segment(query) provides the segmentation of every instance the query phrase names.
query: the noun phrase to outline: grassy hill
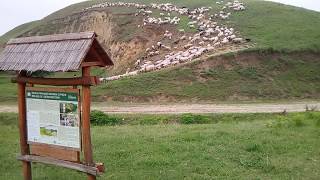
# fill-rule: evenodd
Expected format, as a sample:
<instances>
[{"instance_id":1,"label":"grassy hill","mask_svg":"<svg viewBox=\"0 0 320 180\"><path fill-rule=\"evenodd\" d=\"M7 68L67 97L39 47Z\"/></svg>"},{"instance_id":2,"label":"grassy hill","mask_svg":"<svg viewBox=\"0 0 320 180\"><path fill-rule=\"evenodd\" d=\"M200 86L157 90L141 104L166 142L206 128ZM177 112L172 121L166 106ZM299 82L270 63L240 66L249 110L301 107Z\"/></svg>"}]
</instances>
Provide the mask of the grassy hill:
<instances>
[{"instance_id":1,"label":"grassy hill","mask_svg":"<svg viewBox=\"0 0 320 180\"><path fill-rule=\"evenodd\" d=\"M250 38L257 44L256 48L270 48L286 50L299 50L303 49L319 51L320 49L320 41L316 40L320 38L320 34L318 30L320 29L320 23L318 23L320 18L320 13L318 12L272 2L256 0L243 0L247 5L247 10L243 12L233 15L227 23L235 27L237 31L240 31L245 37ZM89 1L72 5L56 12L40 21L19 26L6 34L0 38L0 43L10 38L23 35L30 27L25 26L32 24L32 28L46 27L41 30L45 31L47 24L54 20L65 18L79 12L84 8L96 3L105 1L96 1ZM160 3L170 2L182 6L186 6L192 8L204 6L210 6L217 7L216 0L200 0L196 1L190 0L183 1L179 0L162 0L158 1L148 0L124 0L124 2L139 2L148 4L153 2ZM107 2L118 2L118 0L110 0ZM42 32L40 30L39 34L46 34L46 32ZM56 27L50 27L54 29Z\"/></svg>"},{"instance_id":2,"label":"grassy hill","mask_svg":"<svg viewBox=\"0 0 320 180\"><path fill-rule=\"evenodd\" d=\"M183 66L176 67L157 72L149 73L113 82L94 88L94 96L97 101L111 100L120 101L136 101L140 102L151 101L178 101L198 101L253 100L304 99L320 99L319 71L320 35L320 13L304 9L271 2L255 0L244 0L248 10L231 15L230 19L224 23L234 28L245 38L251 39L252 44L251 49L240 53L223 55L219 57L213 57ZM0 43L5 42L10 38L22 36L50 34L54 33L75 32L85 30L96 30L100 36L100 40L106 49L110 50L116 60L116 66L106 72L98 72L102 75L109 74L117 74L125 72L127 68L132 66L141 51L145 50L145 45L156 40L156 34L137 42L137 38L144 34L136 29L136 23L137 19L120 13L136 12L134 9L115 8L104 11L102 15L95 12L88 14L80 13L82 9L102 1L87 1L82 3L75 4L58 11L41 20L20 26L9 32L0 38ZM150 0L123 0L127 2L139 2L148 4L152 2L160 3L170 2L179 6L186 6L192 8L204 6L212 6L214 11L220 8L213 0L186 1L174 0L169 1L165 0L156 1ZM15 95L11 91L14 86L6 84L10 81L1 76L0 87L6 87L9 96L0 99L9 100L14 99ZM106 18L102 21L95 24L95 16ZM124 49L123 53L119 55L117 49ZM178 27L184 26L185 20ZM68 74L63 74L55 76L64 76Z\"/></svg>"},{"instance_id":3,"label":"grassy hill","mask_svg":"<svg viewBox=\"0 0 320 180\"><path fill-rule=\"evenodd\" d=\"M166 70L145 74L134 77L111 82L101 86L94 88L95 101L102 101L109 100L131 102L202 102L224 101L279 100L320 99L320 53L298 52L285 54L278 52L263 52L249 51L234 54L232 53L220 56L197 61L184 66L171 68Z\"/></svg>"}]
</instances>

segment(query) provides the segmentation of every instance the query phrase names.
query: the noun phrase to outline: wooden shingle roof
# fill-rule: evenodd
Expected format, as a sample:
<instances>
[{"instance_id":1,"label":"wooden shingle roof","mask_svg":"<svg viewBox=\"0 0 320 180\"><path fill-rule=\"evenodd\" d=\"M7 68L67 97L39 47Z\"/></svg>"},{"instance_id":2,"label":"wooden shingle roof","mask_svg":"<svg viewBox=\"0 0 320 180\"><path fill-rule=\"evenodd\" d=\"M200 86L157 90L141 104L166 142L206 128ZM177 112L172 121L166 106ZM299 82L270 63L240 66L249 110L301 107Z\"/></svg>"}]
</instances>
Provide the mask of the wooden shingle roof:
<instances>
[{"instance_id":1,"label":"wooden shingle roof","mask_svg":"<svg viewBox=\"0 0 320 180\"><path fill-rule=\"evenodd\" d=\"M76 33L29 37L13 39L8 42L4 50L0 56L0 70L7 71L27 71L31 72L40 71L54 72L63 71L77 71L83 66L103 66L113 65L112 61L108 55L97 41L95 32L85 32L83 33Z\"/></svg>"}]
</instances>

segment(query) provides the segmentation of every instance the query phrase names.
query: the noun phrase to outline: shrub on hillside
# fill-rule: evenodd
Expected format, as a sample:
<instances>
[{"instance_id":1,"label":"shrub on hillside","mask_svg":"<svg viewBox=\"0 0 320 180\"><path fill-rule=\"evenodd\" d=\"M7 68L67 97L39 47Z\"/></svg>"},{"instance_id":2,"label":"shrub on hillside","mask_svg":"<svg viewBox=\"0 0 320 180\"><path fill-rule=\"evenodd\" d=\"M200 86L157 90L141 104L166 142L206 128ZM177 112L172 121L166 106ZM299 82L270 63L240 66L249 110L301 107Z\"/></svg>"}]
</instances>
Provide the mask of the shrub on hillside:
<instances>
[{"instance_id":1,"label":"shrub on hillside","mask_svg":"<svg viewBox=\"0 0 320 180\"><path fill-rule=\"evenodd\" d=\"M121 124L122 120L119 118L110 116L100 111L92 111L90 115L90 122L94 125L98 126L107 125L116 125Z\"/></svg>"}]
</instances>

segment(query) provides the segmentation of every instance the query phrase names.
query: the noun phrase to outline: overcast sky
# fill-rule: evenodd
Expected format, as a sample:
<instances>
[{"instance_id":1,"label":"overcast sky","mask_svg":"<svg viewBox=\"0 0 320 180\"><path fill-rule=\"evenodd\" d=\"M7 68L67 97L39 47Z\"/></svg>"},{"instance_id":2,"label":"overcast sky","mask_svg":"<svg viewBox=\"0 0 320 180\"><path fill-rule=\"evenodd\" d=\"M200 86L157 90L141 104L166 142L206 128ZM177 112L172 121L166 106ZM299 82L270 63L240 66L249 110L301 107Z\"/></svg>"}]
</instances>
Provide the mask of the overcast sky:
<instances>
[{"instance_id":1,"label":"overcast sky","mask_svg":"<svg viewBox=\"0 0 320 180\"><path fill-rule=\"evenodd\" d=\"M37 0L8 0L0 2L0 35L1 35L12 29L17 26L28 22L41 19L57 10L61 9L67 6L75 3L85 1L83 0L47 0L43 1ZM315 10L320 11L320 0L272 0L275 1L293 5Z\"/></svg>"},{"instance_id":2,"label":"overcast sky","mask_svg":"<svg viewBox=\"0 0 320 180\"><path fill-rule=\"evenodd\" d=\"M28 22L41 19L54 12L67 6L75 3L85 1L83 0L0 0L0 35L1 35L12 29L17 26Z\"/></svg>"}]
</instances>

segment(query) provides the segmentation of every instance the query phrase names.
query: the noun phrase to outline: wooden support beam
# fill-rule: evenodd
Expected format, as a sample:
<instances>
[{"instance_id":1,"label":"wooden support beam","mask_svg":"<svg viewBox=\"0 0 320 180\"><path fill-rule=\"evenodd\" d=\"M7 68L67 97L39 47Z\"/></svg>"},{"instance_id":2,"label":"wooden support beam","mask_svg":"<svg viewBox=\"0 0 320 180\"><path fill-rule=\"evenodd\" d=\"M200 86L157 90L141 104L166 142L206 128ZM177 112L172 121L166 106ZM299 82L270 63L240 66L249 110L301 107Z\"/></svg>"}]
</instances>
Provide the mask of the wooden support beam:
<instances>
[{"instance_id":1,"label":"wooden support beam","mask_svg":"<svg viewBox=\"0 0 320 180\"><path fill-rule=\"evenodd\" d=\"M26 83L20 83L22 82L18 83L18 99L19 119L19 127L20 141L21 155L29 155L30 153L29 144L28 146L27 139L27 128L26 109L26 104L25 93ZM32 179L31 164L30 162L23 162L22 166L24 178L24 180L30 180ZM23 73L22 71L19 76L20 78L25 75L24 71Z\"/></svg>"},{"instance_id":2,"label":"wooden support beam","mask_svg":"<svg viewBox=\"0 0 320 180\"><path fill-rule=\"evenodd\" d=\"M82 90L83 95L82 96L82 142L84 154L84 160L86 165L91 166L93 165L93 161L92 146L91 141L90 122L90 111L91 97L91 93L90 86L86 85L83 85ZM90 77L90 67L83 67L82 70L82 77ZM93 175L88 173L88 180L95 180L96 176Z\"/></svg>"},{"instance_id":3,"label":"wooden support beam","mask_svg":"<svg viewBox=\"0 0 320 180\"><path fill-rule=\"evenodd\" d=\"M104 65L100 62L84 62L80 65L83 67L87 67L100 66L100 67Z\"/></svg>"},{"instance_id":4,"label":"wooden support beam","mask_svg":"<svg viewBox=\"0 0 320 180\"><path fill-rule=\"evenodd\" d=\"M97 167L94 165L91 166L83 164L77 163L61 160L56 159L48 157L44 157L31 155L25 155L21 156L18 156L17 159L24 162L31 163L29 162L41 163L58 166L67 168L75 170L89 174L92 176L98 176L102 173L99 171L99 167Z\"/></svg>"},{"instance_id":5,"label":"wooden support beam","mask_svg":"<svg viewBox=\"0 0 320 180\"><path fill-rule=\"evenodd\" d=\"M42 85L61 86L76 86L80 85L89 86L94 86L99 84L100 82L98 77L94 76L85 76L87 77L73 78L43 78L23 77L17 77L12 79L12 82L15 83L24 83Z\"/></svg>"}]
</instances>

